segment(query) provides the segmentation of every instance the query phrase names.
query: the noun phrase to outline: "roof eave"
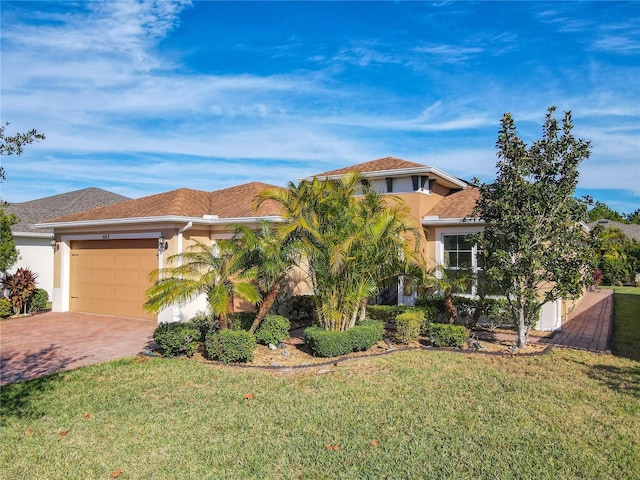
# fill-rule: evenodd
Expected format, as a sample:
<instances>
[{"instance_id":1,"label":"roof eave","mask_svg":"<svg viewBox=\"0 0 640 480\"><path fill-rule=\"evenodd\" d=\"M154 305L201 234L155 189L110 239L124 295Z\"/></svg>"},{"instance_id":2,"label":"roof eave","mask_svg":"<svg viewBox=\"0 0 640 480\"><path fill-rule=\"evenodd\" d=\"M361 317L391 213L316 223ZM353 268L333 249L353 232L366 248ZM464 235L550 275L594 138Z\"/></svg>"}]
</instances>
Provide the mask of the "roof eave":
<instances>
[{"instance_id":1,"label":"roof eave","mask_svg":"<svg viewBox=\"0 0 640 480\"><path fill-rule=\"evenodd\" d=\"M14 237L37 238L45 238L50 239L52 236L52 232L35 232L17 231L13 231L12 234Z\"/></svg>"},{"instance_id":2,"label":"roof eave","mask_svg":"<svg viewBox=\"0 0 640 480\"><path fill-rule=\"evenodd\" d=\"M274 222L280 222L284 220L279 216L260 216L244 217L222 218L210 218L179 216L170 216L139 217L131 218L123 218L96 220L87 220L60 222L50 222L31 225L35 228L57 228L109 226L130 225L136 225L154 223L185 223L192 222L199 225L211 225L239 223L256 223L263 220Z\"/></svg>"},{"instance_id":3,"label":"roof eave","mask_svg":"<svg viewBox=\"0 0 640 480\"><path fill-rule=\"evenodd\" d=\"M366 177L379 178L394 176L400 176L416 174L434 174L462 189L469 185L467 183L434 167L428 166L423 167L418 167L395 169L374 171L370 172L357 172ZM343 177L345 173L341 174L327 175L320 174L302 178L297 179L299 180L311 180L314 178L318 178L337 179Z\"/></svg>"},{"instance_id":4,"label":"roof eave","mask_svg":"<svg viewBox=\"0 0 640 480\"><path fill-rule=\"evenodd\" d=\"M477 218L462 217L464 218L423 218L421 222L423 226L436 226L459 225L485 225L485 223L482 219L475 217Z\"/></svg>"}]
</instances>

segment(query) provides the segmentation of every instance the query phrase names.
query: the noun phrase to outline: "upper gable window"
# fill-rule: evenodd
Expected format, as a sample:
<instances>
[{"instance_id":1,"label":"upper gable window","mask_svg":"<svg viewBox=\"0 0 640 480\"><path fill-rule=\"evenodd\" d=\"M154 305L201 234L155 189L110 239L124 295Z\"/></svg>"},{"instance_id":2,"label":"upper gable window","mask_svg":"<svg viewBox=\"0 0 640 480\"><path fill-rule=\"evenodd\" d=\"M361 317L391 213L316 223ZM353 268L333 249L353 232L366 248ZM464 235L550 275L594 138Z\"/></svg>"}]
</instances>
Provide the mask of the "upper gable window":
<instances>
[{"instance_id":1,"label":"upper gable window","mask_svg":"<svg viewBox=\"0 0 640 480\"><path fill-rule=\"evenodd\" d=\"M435 183L435 179L431 179L426 175L412 175L411 178L413 189L413 191L421 192L430 194L433 186Z\"/></svg>"}]
</instances>

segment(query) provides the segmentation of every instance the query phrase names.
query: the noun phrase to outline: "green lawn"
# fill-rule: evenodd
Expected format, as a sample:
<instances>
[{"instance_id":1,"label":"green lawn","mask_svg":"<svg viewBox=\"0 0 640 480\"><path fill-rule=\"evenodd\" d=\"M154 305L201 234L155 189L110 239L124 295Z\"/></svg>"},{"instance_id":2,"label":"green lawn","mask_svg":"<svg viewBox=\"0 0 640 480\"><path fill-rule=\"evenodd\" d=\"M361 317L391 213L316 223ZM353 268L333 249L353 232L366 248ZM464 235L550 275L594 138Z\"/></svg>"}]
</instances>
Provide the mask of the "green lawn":
<instances>
[{"instance_id":1,"label":"green lawn","mask_svg":"<svg viewBox=\"0 0 640 480\"><path fill-rule=\"evenodd\" d=\"M134 359L108 363L2 388L0 459L0 479L107 479L120 469L120 479L383 479L427 478L556 479L638 479L640 472L640 363L626 358L559 349L545 356L508 358L421 350L347 362L318 375L318 368L292 373L275 374L262 370L209 366L186 360L151 359L141 362Z\"/></svg>"},{"instance_id":2,"label":"green lawn","mask_svg":"<svg viewBox=\"0 0 640 480\"><path fill-rule=\"evenodd\" d=\"M640 361L640 288L630 287L615 287L615 294L614 298L615 310L615 318L613 336L613 350L615 354L621 356L635 360Z\"/></svg>"}]
</instances>

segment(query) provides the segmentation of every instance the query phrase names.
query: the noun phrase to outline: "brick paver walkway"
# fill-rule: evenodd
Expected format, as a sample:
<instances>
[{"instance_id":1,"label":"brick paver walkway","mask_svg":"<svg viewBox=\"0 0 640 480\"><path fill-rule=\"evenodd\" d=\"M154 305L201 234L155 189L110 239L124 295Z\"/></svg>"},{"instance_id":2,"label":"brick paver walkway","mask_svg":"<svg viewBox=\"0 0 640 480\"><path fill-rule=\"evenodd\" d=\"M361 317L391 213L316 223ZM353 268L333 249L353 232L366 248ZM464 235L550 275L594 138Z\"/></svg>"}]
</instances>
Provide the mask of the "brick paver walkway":
<instances>
[{"instance_id":1,"label":"brick paver walkway","mask_svg":"<svg viewBox=\"0 0 640 480\"><path fill-rule=\"evenodd\" d=\"M586 293L563 324L561 330L556 332L550 337L529 336L529 343L533 343L573 348L601 352L609 352L613 322L613 289L603 290L605 289ZM516 343L517 338L516 334L496 333L487 333L477 335L484 339Z\"/></svg>"},{"instance_id":2,"label":"brick paver walkway","mask_svg":"<svg viewBox=\"0 0 640 480\"><path fill-rule=\"evenodd\" d=\"M601 352L610 351L610 345L613 323L613 295L614 291L610 289L606 290L602 289L587 293L570 314L568 320L563 323L561 331L557 332L550 338L541 338L539 343L563 346Z\"/></svg>"},{"instance_id":3,"label":"brick paver walkway","mask_svg":"<svg viewBox=\"0 0 640 480\"><path fill-rule=\"evenodd\" d=\"M0 322L0 386L22 380L36 378L63 370L68 370L88 365L136 355L151 345L153 332L157 325L156 321L70 312L62 313L46 312L27 317L4 320Z\"/></svg>"}]
</instances>

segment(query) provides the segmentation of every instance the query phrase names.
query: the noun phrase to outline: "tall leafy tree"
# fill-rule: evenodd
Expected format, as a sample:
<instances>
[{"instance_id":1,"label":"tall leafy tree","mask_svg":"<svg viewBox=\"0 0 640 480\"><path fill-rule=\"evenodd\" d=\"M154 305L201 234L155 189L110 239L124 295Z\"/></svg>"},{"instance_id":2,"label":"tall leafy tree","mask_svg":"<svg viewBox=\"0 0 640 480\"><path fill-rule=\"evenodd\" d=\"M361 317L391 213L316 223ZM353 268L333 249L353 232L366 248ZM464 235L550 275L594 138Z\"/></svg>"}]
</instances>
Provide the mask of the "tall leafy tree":
<instances>
[{"instance_id":1,"label":"tall leafy tree","mask_svg":"<svg viewBox=\"0 0 640 480\"><path fill-rule=\"evenodd\" d=\"M0 206L0 272L5 272L15 264L19 257L13 236L11 230L11 226L17 222L16 218L13 214L6 215L1 205Z\"/></svg>"},{"instance_id":2,"label":"tall leafy tree","mask_svg":"<svg viewBox=\"0 0 640 480\"><path fill-rule=\"evenodd\" d=\"M640 208L639 208L634 211L626 215L626 219L629 223L634 224L640 224Z\"/></svg>"},{"instance_id":3,"label":"tall leafy tree","mask_svg":"<svg viewBox=\"0 0 640 480\"><path fill-rule=\"evenodd\" d=\"M268 189L260 194L257 203L267 200L276 200L283 208L283 215L286 221L278 228L283 238L294 237L299 243L301 252L308 265L308 273L314 289L317 314L321 325L328 330L343 331L353 326L362 315L367 299L377 293L383 280L406 271L408 264L416 261L415 248L418 242L417 230L406 206L397 197L385 197L371 188L356 174L347 174L338 180L314 178L310 181L303 181L296 185L290 182L288 190Z\"/></svg>"},{"instance_id":4,"label":"tall leafy tree","mask_svg":"<svg viewBox=\"0 0 640 480\"><path fill-rule=\"evenodd\" d=\"M7 216L2 208L6 204L0 200L0 271L3 272L12 267L18 259L18 253L10 228L17 220L14 215ZM41 140L45 140L45 135L40 133L33 129L25 133L18 133L14 135L5 135L5 129L10 123L0 124L0 160L5 156L15 155L20 156L23 152L25 145ZM0 163L0 183L6 179L4 167Z\"/></svg>"},{"instance_id":5,"label":"tall leafy tree","mask_svg":"<svg viewBox=\"0 0 640 480\"><path fill-rule=\"evenodd\" d=\"M221 330L228 327L228 316L234 312L234 302L236 298L242 299L255 303L259 300L259 292L253 284L253 271L243 271L239 256L233 243L228 240L219 240L215 245L208 245L202 242L196 242L184 252L169 257L166 262L171 266L151 272L155 283L147 292L147 301L144 306L148 311L157 313L164 307L187 302L202 294L206 295L208 305L212 314L218 318Z\"/></svg>"},{"instance_id":6,"label":"tall leafy tree","mask_svg":"<svg viewBox=\"0 0 640 480\"><path fill-rule=\"evenodd\" d=\"M592 222L603 219L606 219L618 222L625 222L625 216L614 210L604 203L597 201L594 205L588 212L588 221Z\"/></svg>"},{"instance_id":7,"label":"tall leafy tree","mask_svg":"<svg viewBox=\"0 0 640 480\"><path fill-rule=\"evenodd\" d=\"M480 185L480 196L473 214L486 221L486 227L478 237L479 246L485 257L485 271L497 282L507 298L512 318L518 333L518 347L526 346L530 330L537 322L543 304L561 297L575 296L581 293L590 271L583 221L587 213L587 200L574 197L579 174L579 164L590 155L590 142L573 137L571 114L566 111L561 126L554 117L555 107L550 107L546 116L541 139L534 141L529 148L519 137L511 114L504 115L496 146L498 150L497 177L493 183Z\"/></svg>"},{"instance_id":8,"label":"tall leafy tree","mask_svg":"<svg viewBox=\"0 0 640 480\"><path fill-rule=\"evenodd\" d=\"M232 240L236 246L240 262L244 269L255 272L254 283L258 289L262 299L259 304L259 308L255 319L249 331L253 334L273 305L278 294L286 283L287 275L296 263L298 255L295 243L291 238L282 238L275 230L272 224L266 221L262 221L257 231L243 225L237 226Z\"/></svg>"}]
</instances>

